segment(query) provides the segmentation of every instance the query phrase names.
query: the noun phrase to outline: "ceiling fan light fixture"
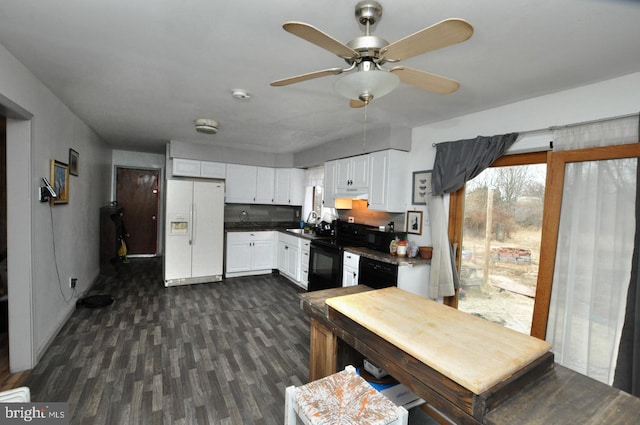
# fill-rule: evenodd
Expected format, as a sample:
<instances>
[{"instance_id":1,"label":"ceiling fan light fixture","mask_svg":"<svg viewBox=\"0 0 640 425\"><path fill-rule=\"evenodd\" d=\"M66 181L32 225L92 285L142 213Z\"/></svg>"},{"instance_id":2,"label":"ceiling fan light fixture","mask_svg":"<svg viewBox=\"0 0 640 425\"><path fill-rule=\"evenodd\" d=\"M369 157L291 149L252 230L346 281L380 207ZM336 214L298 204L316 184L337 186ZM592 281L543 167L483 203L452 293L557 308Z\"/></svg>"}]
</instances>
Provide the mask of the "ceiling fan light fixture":
<instances>
[{"instance_id":1,"label":"ceiling fan light fixture","mask_svg":"<svg viewBox=\"0 0 640 425\"><path fill-rule=\"evenodd\" d=\"M205 134L216 134L218 131L218 122L214 120L210 119L201 118L195 120L195 128L197 132Z\"/></svg>"},{"instance_id":2,"label":"ceiling fan light fixture","mask_svg":"<svg viewBox=\"0 0 640 425\"><path fill-rule=\"evenodd\" d=\"M372 99L381 97L393 91L399 84L400 80L398 76L390 72L377 70L361 71L346 75L335 82L334 89L337 93L349 99L358 99L368 104Z\"/></svg>"}]
</instances>

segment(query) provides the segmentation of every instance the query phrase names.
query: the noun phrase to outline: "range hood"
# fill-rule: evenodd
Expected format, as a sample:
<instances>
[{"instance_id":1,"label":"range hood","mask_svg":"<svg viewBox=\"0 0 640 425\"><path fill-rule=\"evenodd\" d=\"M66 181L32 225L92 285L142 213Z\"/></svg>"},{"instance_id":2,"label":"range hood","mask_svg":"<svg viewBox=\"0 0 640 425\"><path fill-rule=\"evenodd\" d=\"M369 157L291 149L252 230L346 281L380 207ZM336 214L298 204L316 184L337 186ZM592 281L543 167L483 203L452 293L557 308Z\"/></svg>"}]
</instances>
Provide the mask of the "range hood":
<instances>
[{"instance_id":1,"label":"range hood","mask_svg":"<svg viewBox=\"0 0 640 425\"><path fill-rule=\"evenodd\" d=\"M344 194L336 196L335 201L335 209L352 209L353 200L368 200L368 193L363 194L355 195L349 195L345 196Z\"/></svg>"}]
</instances>

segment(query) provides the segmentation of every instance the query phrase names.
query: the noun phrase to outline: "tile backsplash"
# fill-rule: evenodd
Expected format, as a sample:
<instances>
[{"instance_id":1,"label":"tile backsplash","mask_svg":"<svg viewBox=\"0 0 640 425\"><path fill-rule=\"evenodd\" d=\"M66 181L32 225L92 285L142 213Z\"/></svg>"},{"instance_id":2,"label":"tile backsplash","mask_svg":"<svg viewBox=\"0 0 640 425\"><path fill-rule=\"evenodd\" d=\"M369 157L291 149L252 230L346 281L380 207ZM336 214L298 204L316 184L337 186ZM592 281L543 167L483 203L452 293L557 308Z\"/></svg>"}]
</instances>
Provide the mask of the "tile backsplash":
<instances>
[{"instance_id":1,"label":"tile backsplash","mask_svg":"<svg viewBox=\"0 0 640 425\"><path fill-rule=\"evenodd\" d=\"M240 204L226 204L224 211L224 223L239 223L243 221L257 223L287 223L300 221L301 213L301 207L270 205Z\"/></svg>"},{"instance_id":2,"label":"tile backsplash","mask_svg":"<svg viewBox=\"0 0 640 425\"><path fill-rule=\"evenodd\" d=\"M349 217L353 217L356 223L365 224L373 226L385 226L393 220L396 231L403 231L405 223L406 213L391 213L379 211L369 210L367 206L368 202L365 200L354 200L352 202L352 208L348 210L338 210L338 213L340 220L347 221Z\"/></svg>"}]
</instances>

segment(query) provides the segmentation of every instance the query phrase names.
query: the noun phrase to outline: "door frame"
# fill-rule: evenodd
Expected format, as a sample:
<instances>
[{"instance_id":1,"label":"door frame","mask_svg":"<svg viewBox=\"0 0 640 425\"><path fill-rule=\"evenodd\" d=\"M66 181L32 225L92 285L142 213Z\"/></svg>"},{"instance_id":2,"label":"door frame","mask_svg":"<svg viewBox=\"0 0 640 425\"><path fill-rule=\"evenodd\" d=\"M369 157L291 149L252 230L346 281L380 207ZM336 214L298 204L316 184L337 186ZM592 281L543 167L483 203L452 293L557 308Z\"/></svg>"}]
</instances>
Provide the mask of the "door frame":
<instances>
[{"instance_id":1,"label":"door frame","mask_svg":"<svg viewBox=\"0 0 640 425\"><path fill-rule=\"evenodd\" d=\"M494 162L491 167L500 166L522 165L547 162L547 171L543 213L540 257L538 272L538 279L535 298L531 330L531 336L545 340L549 312L555 263L564 180L566 163L631 158L640 158L640 143L616 145L554 152L553 151L515 155L505 155ZM465 186L458 191L450 195L449 226L449 237L451 242L461 246L464 215L464 206ZM445 303L457 309L458 289L454 296L445 298ZM461 249L456 251L456 265L459 273L461 261Z\"/></svg>"},{"instance_id":2,"label":"door frame","mask_svg":"<svg viewBox=\"0 0 640 425\"><path fill-rule=\"evenodd\" d=\"M32 119L34 115L9 99L0 94L0 113L6 116L7 197L12 200L7 205L7 249L9 326L9 365L11 373L32 369L37 364L37 355L34 340L34 321L32 289L33 285L34 265L33 261L35 236L33 232L35 193L32 188L39 185L32 181L33 160L32 155ZM24 221L25 210L30 212L29 219Z\"/></svg>"},{"instance_id":3,"label":"door frame","mask_svg":"<svg viewBox=\"0 0 640 425\"><path fill-rule=\"evenodd\" d=\"M543 215L543 222L541 244L545 249L541 249L540 255L538 279L532 324L531 335L545 340L548 320L557 247L565 170L568 163L604 160L610 160L640 157L640 143L616 145L555 152L549 154L549 160L547 164L547 175ZM625 309L624 305L620 308Z\"/></svg>"}]
</instances>

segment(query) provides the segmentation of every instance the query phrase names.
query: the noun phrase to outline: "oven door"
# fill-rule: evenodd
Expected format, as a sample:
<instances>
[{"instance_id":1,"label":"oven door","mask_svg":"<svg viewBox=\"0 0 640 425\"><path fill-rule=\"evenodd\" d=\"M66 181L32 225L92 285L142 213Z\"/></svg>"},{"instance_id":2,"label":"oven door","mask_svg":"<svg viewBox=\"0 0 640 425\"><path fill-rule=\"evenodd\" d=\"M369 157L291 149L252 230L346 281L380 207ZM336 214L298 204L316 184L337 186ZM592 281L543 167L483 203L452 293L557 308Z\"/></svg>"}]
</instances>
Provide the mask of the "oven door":
<instances>
[{"instance_id":1,"label":"oven door","mask_svg":"<svg viewBox=\"0 0 640 425\"><path fill-rule=\"evenodd\" d=\"M323 289L336 288L341 286L342 257L340 248L335 245L327 244L316 241L312 241L310 247L309 274L308 291L314 291Z\"/></svg>"}]
</instances>

